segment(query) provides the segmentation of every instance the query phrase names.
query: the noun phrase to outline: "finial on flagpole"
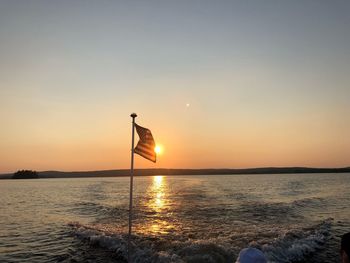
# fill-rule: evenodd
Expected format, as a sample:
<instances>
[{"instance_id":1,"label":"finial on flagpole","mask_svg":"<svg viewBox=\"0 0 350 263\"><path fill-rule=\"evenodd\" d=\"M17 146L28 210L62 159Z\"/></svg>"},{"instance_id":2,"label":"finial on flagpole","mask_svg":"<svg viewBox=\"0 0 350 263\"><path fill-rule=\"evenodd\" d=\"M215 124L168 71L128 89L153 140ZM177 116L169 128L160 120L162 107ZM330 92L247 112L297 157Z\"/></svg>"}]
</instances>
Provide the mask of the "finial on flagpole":
<instances>
[{"instance_id":1,"label":"finial on flagpole","mask_svg":"<svg viewBox=\"0 0 350 263\"><path fill-rule=\"evenodd\" d=\"M136 113L132 113L130 116L133 118L136 118L137 116L137 114Z\"/></svg>"}]
</instances>

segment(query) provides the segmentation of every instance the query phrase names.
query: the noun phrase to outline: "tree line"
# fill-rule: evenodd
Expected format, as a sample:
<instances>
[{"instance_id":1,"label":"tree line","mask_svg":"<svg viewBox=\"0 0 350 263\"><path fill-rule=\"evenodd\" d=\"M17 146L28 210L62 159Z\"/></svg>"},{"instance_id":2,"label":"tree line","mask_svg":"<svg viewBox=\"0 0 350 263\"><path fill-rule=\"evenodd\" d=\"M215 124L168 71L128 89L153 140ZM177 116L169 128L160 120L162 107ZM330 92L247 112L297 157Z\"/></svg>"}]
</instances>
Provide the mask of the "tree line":
<instances>
[{"instance_id":1,"label":"tree line","mask_svg":"<svg viewBox=\"0 0 350 263\"><path fill-rule=\"evenodd\" d=\"M12 179L29 179L38 178L38 173L36 171L30 170L20 170L16 172L15 172L12 177Z\"/></svg>"}]
</instances>

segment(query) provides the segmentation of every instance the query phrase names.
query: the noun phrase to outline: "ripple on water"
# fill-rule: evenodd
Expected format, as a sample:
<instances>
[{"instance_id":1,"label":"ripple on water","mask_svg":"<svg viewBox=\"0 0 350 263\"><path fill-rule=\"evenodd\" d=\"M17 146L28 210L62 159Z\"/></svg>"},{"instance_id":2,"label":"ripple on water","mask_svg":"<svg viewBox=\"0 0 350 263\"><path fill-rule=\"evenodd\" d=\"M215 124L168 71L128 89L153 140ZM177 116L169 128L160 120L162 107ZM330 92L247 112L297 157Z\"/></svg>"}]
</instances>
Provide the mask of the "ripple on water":
<instances>
[{"instance_id":1,"label":"ripple on water","mask_svg":"<svg viewBox=\"0 0 350 263\"><path fill-rule=\"evenodd\" d=\"M151 177L135 178L133 230L134 258L141 262L233 262L241 248L248 246L254 246L264 250L271 262L333 262L328 259L338 259L338 250L339 236L348 229L350 216L347 208L350 204L349 181L347 175L248 175L240 176ZM125 262L127 224L128 220L128 178L84 178L82 179L71 179L23 181L0 181L0 253L0 262ZM335 220L326 219L331 215ZM80 222L75 224L67 224L74 221Z\"/></svg>"}]
</instances>

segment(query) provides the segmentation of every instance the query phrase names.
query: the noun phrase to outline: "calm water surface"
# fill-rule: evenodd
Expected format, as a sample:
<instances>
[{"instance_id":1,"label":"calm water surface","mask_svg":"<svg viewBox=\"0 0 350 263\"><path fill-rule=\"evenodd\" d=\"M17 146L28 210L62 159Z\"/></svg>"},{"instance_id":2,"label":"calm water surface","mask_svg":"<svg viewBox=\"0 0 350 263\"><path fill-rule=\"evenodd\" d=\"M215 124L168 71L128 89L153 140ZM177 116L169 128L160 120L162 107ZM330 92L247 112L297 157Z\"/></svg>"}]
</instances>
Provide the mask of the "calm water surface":
<instances>
[{"instance_id":1,"label":"calm water surface","mask_svg":"<svg viewBox=\"0 0 350 263\"><path fill-rule=\"evenodd\" d=\"M133 257L135 262L234 262L240 249L249 246L253 246L262 249L270 262L339 262L339 237L344 233L350 231L350 174L290 174L288 175L222 175L200 176L160 176L136 178L134 194ZM128 218L129 178L81 178L71 179L0 180L0 262L125 262Z\"/></svg>"}]
</instances>

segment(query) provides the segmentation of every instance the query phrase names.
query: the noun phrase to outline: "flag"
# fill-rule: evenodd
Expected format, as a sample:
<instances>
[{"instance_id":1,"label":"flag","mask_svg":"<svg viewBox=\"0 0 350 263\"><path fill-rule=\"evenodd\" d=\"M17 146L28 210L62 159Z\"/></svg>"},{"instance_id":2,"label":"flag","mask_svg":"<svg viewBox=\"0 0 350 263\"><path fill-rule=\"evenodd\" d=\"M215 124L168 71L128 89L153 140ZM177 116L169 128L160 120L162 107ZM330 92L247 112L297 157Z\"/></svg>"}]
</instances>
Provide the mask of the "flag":
<instances>
[{"instance_id":1,"label":"flag","mask_svg":"<svg viewBox=\"0 0 350 263\"><path fill-rule=\"evenodd\" d=\"M149 160L153 162L157 162L156 161L155 142L152 135L151 131L148 129L140 126L135 123L136 130L138 134L140 139L137 145L134 150L134 152Z\"/></svg>"}]
</instances>

